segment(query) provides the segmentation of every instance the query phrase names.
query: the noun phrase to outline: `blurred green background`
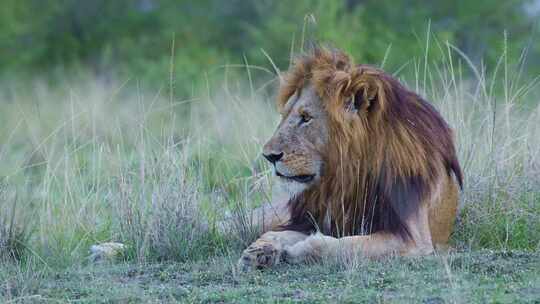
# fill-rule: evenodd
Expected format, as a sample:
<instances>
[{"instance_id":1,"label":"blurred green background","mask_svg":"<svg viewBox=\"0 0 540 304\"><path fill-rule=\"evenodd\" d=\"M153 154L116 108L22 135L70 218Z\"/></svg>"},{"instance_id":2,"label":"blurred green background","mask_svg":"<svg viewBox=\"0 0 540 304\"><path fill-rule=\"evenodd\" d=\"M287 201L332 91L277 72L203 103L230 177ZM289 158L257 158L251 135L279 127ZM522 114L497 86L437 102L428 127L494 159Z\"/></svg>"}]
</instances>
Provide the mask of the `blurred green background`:
<instances>
[{"instance_id":1,"label":"blurred green background","mask_svg":"<svg viewBox=\"0 0 540 304\"><path fill-rule=\"evenodd\" d=\"M267 54L281 70L287 67L291 51L298 52L302 47L302 41L315 40L331 43L348 51L360 62L379 65L384 61L384 68L392 73L424 56L428 29L433 33L429 48L446 48L447 41L461 50L476 64L492 68L504 50L505 38L507 42L509 59L519 59L525 49L527 53L526 73L540 73L540 39L536 39L540 25L540 1L536 0L417 0L397 1L363 0L338 0L334 1L210 0L191 1L183 0L3 0L0 9L0 72L4 78L23 77L44 74L48 80L56 73L65 75L66 71L83 70L104 77L137 79L146 86L159 87L168 81L172 65L175 78L175 93L181 96L190 95L194 87L203 82L206 76L227 65L244 64L262 66L272 71ZM431 52L435 57L442 52Z\"/></svg>"}]
</instances>

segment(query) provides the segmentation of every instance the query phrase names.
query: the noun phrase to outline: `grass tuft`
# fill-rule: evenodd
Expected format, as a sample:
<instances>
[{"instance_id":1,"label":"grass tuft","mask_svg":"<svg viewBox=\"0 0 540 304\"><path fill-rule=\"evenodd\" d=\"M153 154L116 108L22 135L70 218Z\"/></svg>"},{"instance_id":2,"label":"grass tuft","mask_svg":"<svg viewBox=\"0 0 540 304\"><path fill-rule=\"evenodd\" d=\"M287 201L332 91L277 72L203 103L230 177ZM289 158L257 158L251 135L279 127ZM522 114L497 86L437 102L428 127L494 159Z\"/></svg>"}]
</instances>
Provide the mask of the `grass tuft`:
<instances>
[{"instance_id":1,"label":"grass tuft","mask_svg":"<svg viewBox=\"0 0 540 304\"><path fill-rule=\"evenodd\" d=\"M0 260L6 260L21 261L26 255L29 244L33 231L33 227L29 219L23 217L19 209L19 200L16 194L11 194L5 189L0 188L0 209L3 213L0 213Z\"/></svg>"},{"instance_id":2,"label":"grass tuft","mask_svg":"<svg viewBox=\"0 0 540 304\"><path fill-rule=\"evenodd\" d=\"M203 200L200 190L201 178L195 172L191 172L186 151L170 146L160 150L149 149L150 156L141 158L139 164L132 169L123 169L117 181L118 193L110 198L110 204L114 206L113 222L115 227L114 233L118 234L119 240L127 244L131 249L130 255L136 258L138 262L144 262L149 259L160 260L175 260L179 261L210 256L215 252L215 242L219 241L217 237L215 226L208 218L204 211Z\"/></svg>"}]
</instances>

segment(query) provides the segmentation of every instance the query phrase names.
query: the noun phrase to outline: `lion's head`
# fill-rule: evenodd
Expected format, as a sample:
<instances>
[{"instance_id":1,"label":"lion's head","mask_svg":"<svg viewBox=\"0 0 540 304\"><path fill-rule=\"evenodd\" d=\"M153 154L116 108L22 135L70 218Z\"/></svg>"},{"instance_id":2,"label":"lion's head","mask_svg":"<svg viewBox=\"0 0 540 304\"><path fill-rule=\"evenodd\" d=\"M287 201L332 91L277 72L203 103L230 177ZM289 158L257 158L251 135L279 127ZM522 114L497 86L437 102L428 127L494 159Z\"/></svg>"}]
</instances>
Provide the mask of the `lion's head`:
<instances>
[{"instance_id":1,"label":"lion's head","mask_svg":"<svg viewBox=\"0 0 540 304\"><path fill-rule=\"evenodd\" d=\"M281 84L278 100L278 106L282 119L274 134L264 147L263 154L273 165L277 176L291 194L290 204L291 220L286 229L312 230L321 229L327 233L344 235L374 232L378 230L388 230L399 233L406 237L408 233L404 221L437 186L437 181L445 174L450 175L454 173L461 185L461 173L454 148L451 130L433 107L416 94L406 89L395 79L377 68L364 65L355 65L349 57L341 51L324 48L316 48L311 53L297 58Z\"/></svg>"},{"instance_id":2,"label":"lion's head","mask_svg":"<svg viewBox=\"0 0 540 304\"><path fill-rule=\"evenodd\" d=\"M296 195L310 186L320 183L326 158L329 139L329 117L322 100L317 93L313 85L307 84L306 86L292 93L285 104L281 108L282 120L274 135L265 145L263 151L264 157L273 164L275 173L283 184L287 186L291 195Z\"/></svg>"}]
</instances>

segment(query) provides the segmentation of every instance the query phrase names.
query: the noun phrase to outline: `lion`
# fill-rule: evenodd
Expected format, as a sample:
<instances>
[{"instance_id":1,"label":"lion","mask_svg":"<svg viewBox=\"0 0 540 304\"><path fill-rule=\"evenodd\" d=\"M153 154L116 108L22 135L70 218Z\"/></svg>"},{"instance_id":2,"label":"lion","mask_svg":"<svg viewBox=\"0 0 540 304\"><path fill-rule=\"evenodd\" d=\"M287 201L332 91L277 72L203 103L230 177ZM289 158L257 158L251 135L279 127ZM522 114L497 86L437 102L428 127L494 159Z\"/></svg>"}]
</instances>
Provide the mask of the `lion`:
<instances>
[{"instance_id":1,"label":"lion","mask_svg":"<svg viewBox=\"0 0 540 304\"><path fill-rule=\"evenodd\" d=\"M373 258L392 255L407 256L429 255L439 246L447 246L457 213L459 187L463 188L463 177L456 153L452 130L434 107L417 94L406 88L396 79L379 69L368 65L356 65L349 56L342 51L325 47L315 47L312 51L296 58L281 82L277 102L281 120L274 134L264 146L263 155L271 164L279 182L287 192L288 200L276 207L280 216L274 216L264 222L265 232L243 252L238 264L242 270L269 267L284 262L297 263L327 259L345 254Z\"/></svg>"}]
</instances>

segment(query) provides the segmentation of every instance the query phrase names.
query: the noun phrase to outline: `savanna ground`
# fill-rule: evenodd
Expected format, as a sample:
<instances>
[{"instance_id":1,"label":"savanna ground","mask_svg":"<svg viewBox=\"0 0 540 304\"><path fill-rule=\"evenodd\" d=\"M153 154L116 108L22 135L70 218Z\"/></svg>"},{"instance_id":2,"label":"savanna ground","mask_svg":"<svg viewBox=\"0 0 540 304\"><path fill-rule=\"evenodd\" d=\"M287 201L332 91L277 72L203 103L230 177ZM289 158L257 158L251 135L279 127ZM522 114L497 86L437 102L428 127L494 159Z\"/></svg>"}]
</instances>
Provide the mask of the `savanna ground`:
<instances>
[{"instance_id":1,"label":"savanna ground","mask_svg":"<svg viewBox=\"0 0 540 304\"><path fill-rule=\"evenodd\" d=\"M540 292L540 257L533 253L501 251L477 251L446 256L435 256L419 259L396 258L375 262L360 262L356 264L327 263L322 265L280 267L273 270L244 274L235 273L233 265L236 257L216 257L204 262L186 263L171 262L146 264L128 263L108 263L96 265L81 266L53 273L29 273L29 269L21 270L11 278L10 292L16 293L27 292L26 296L14 297L12 302L63 302L100 303L179 302L210 303L219 302L259 303L276 302L322 303L334 302L359 303L472 303L496 302L501 303L537 303Z\"/></svg>"},{"instance_id":2,"label":"savanna ground","mask_svg":"<svg viewBox=\"0 0 540 304\"><path fill-rule=\"evenodd\" d=\"M110 80L82 74L50 80L3 81L0 140L1 211L0 216L0 301L9 303L28 302L329 302L509 302L539 302L540 298L540 114L538 78L521 75L526 56L510 63L505 50L491 71L474 65L463 53L450 44L438 43L438 60L432 62L427 52L395 73L403 82L432 101L454 129L466 183L461 196L460 214L452 240L451 252L418 259L403 259L328 261L320 265L280 266L270 270L239 274L234 267L242 249L258 235L249 210L269 200L273 193L271 172L258 153L279 119L272 101L277 83L275 71L247 64L222 67L206 77L206 86L195 89L191 98L181 99L169 93L176 84L173 57L168 81L162 90L149 91L139 81L131 79ZM117 260L94 262L88 257L91 244L115 240L128 245L125 253ZM254 84L254 74L264 82Z\"/></svg>"}]
</instances>

